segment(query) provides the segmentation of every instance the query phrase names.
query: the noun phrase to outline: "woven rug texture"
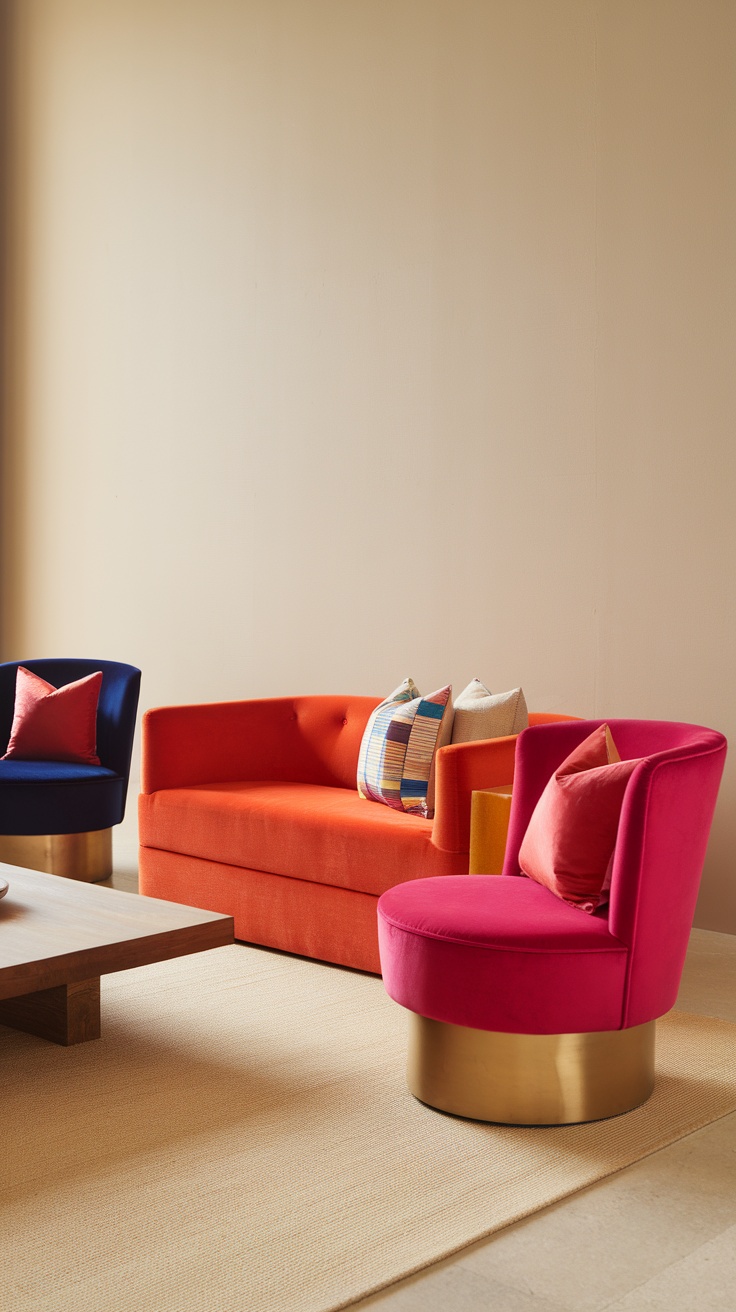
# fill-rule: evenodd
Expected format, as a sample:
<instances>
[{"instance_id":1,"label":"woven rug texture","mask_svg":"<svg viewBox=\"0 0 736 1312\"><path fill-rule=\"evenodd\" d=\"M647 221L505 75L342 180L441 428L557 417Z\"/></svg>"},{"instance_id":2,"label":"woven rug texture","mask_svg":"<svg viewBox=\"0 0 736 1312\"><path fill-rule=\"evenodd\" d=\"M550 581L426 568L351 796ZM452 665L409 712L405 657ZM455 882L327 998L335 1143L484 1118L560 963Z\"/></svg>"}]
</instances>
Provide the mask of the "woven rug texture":
<instances>
[{"instance_id":1,"label":"woven rug texture","mask_svg":"<svg viewBox=\"0 0 736 1312\"><path fill-rule=\"evenodd\" d=\"M675 1012L658 1025L656 1090L647 1105L606 1122L563 1128L506 1128L468 1122L432 1111L413 1099L404 1085L406 1018L374 977L239 945L103 978L103 1039L67 1049L0 1027L2 1138L0 1232L3 1312L330 1312L618 1170L736 1108L736 1026Z\"/></svg>"}]
</instances>

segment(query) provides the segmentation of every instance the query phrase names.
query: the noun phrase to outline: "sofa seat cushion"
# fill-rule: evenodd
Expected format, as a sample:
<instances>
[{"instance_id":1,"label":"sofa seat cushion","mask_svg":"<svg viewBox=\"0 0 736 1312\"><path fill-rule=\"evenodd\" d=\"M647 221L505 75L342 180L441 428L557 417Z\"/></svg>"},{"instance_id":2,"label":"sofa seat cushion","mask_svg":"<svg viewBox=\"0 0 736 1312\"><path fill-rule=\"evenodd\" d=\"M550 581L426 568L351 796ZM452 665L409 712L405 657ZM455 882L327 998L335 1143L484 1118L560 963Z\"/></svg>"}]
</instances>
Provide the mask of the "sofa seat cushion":
<instances>
[{"instance_id":1,"label":"sofa seat cushion","mask_svg":"<svg viewBox=\"0 0 736 1312\"><path fill-rule=\"evenodd\" d=\"M628 949L610 933L605 916L586 916L525 876L469 876L463 879L426 879L392 888L379 900L379 939L384 982L391 997L405 1007L428 1018L485 1030L521 1033L577 1033L621 1027Z\"/></svg>"},{"instance_id":2,"label":"sofa seat cushion","mask_svg":"<svg viewBox=\"0 0 736 1312\"><path fill-rule=\"evenodd\" d=\"M442 853L431 843L432 821L382 806L368 806L355 790L300 783L252 781L200 785L164 790L140 796L140 843L148 847L378 895L398 882L431 875L458 875L467 872L468 854Z\"/></svg>"}]
</instances>

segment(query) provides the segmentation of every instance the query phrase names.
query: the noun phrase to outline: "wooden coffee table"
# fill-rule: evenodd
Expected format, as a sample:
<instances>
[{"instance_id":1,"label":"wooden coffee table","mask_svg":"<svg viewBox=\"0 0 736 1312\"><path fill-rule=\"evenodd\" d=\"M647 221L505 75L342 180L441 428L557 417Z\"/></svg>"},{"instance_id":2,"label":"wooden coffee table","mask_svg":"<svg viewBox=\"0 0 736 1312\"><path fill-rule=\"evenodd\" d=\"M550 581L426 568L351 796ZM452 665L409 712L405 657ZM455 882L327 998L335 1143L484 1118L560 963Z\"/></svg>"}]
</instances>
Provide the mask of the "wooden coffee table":
<instances>
[{"instance_id":1,"label":"wooden coffee table","mask_svg":"<svg viewBox=\"0 0 736 1312\"><path fill-rule=\"evenodd\" d=\"M233 943L234 929L232 917L16 867L0 865L0 877L9 882L9 892L0 900L0 1022L66 1046L100 1037L100 975Z\"/></svg>"}]
</instances>

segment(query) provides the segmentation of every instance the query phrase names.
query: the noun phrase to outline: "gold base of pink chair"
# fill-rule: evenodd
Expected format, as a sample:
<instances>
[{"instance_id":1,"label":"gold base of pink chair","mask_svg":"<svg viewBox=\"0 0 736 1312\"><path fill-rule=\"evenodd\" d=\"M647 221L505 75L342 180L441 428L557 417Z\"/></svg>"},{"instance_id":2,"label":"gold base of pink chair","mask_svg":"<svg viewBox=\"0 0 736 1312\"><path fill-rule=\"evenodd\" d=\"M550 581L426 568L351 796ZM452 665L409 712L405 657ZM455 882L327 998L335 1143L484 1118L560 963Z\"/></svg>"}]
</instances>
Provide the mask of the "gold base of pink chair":
<instances>
[{"instance_id":1,"label":"gold base of pink chair","mask_svg":"<svg viewBox=\"0 0 736 1312\"><path fill-rule=\"evenodd\" d=\"M654 1088L655 1020L632 1028L605 1032L540 1035L492 1032L439 1022L412 1013L407 1077L410 1091L425 1104L466 1118L505 1124L562 1125L602 1119L628 1112L648 1099Z\"/></svg>"}]
</instances>

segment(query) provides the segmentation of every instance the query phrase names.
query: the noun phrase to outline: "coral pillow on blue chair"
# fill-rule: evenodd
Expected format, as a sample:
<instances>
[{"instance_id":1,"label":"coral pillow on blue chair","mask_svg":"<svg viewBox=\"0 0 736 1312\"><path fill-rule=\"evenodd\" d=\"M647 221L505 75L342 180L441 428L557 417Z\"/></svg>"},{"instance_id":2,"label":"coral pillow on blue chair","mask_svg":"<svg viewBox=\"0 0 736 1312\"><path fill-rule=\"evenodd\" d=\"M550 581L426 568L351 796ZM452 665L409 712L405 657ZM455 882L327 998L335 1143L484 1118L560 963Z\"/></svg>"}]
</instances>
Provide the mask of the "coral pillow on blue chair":
<instances>
[{"instance_id":1,"label":"coral pillow on blue chair","mask_svg":"<svg viewBox=\"0 0 736 1312\"><path fill-rule=\"evenodd\" d=\"M97 711L103 672L98 671L58 688L19 664L17 671L13 721L10 738L4 759L10 759L78 762L98 767L101 763L96 750Z\"/></svg>"}]
</instances>

